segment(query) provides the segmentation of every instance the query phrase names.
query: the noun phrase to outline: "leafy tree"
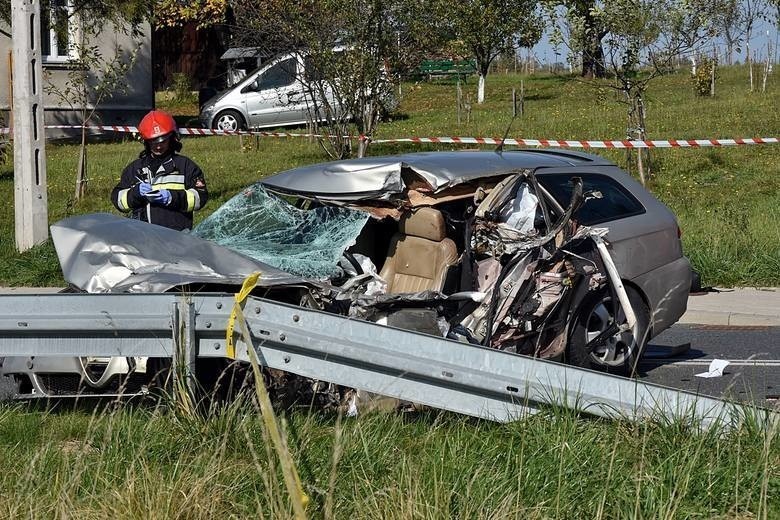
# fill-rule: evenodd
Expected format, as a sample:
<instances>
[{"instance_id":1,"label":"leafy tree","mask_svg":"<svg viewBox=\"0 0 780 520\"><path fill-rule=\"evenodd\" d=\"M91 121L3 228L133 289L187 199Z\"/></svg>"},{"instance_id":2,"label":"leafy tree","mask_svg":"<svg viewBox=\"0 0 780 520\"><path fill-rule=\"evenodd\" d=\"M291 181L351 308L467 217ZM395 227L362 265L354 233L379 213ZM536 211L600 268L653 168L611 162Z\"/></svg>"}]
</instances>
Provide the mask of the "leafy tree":
<instances>
[{"instance_id":1,"label":"leafy tree","mask_svg":"<svg viewBox=\"0 0 780 520\"><path fill-rule=\"evenodd\" d=\"M146 19L153 9L155 0L73 0L73 15L92 20L101 20L105 23L122 23L136 29ZM0 20L10 27L11 0L0 0ZM41 0L41 10L49 9L49 0Z\"/></svg>"},{"instance_id":2,"label":"leafy tree","mask_svg":"<svg viewBox=\"0 0 780 520\"><path fill-rule=\"evenodd\" d=\"M452 36L467 48L475 59L479 78L477 102L483 104L485 95L485 81L491 64L496 57L504 53L513 51L517 47L531 47L540 40L543 28L542 18L536 7L538 3L527 0L520 0L512 2L504 0L463 0L454 2L444 2L443 9Z\"/></svg>"},{"instance_id":3,"label":"leafy tree","mask_svg":"<svg viewBox=\"0 0 780 520\"><path fill-rule=\"evenodd\" d=\"M223 22L230 7L228 0L73 0L73 7L76 14L109 21L122 21L133 27L137 27L144 21L151 21L160 26L177 26L194 20L199 28ZM0 0L0 20L10 26L10 12L11 0ZM48 8L47 0L42 0L42 8Z\"/></svg>"},{"instance_id":4,"label":"leafy tree","mask_svg":"<svg viewBox=\"0 0 780 520\"><path fill-rule=\"evenodd\" d=\"M604 29L604 64L608 75L614 78L612 82L597 85L614 88L621 94L620 98L627 107L627 134L629 138L643 140L647 139L647 117L645 95L649 84L656 78L671 71L678 56L696 49L712 35L712 4L704 0L612 0L595 6L589 11L595 25ZM553 41L577 49L576 34L568 37L560 19L553 27ZM642 150L637 155L640 179L644 183L649 170L647 150Z\"/></svg>"},{"instance_id":5,"label":"leafy tree","mask_svg":"<svg viewBox=\"0 0 780 520\"><path fill-rule=\"evenodd\" d=\"M604 78L606 73L605 57L603 47L603 40L607 33L606 28L599 17L595 16L597 5L596 0L551 0L543 3L550 23L558 32L567 34L565 38L558 37L558 43L566 42L571 59L578 55L582 63L581 73L582 77L591 78Z\"/></svg>"},{"instance_id":6,"label":"leafy tree","mask_svg":"<svg viewBox=\"0 0 780 520\"><path fill-rule=\"evenodd\" d=\"M155 0L154 9L154 21L158 26L169 27L180 26L187 22L195 22L199 29L205 28L215 24L224 22L227 17L230 7L228 0L192 0L185 2L178 0Z\"/></svg>"},{"instance_id":7,"label":"leafy tree","mask_svg":"<svg viewBox=\"0 0 780 520\"><path fill-rule=\"evenodd\" d=\"M312 121L323 119L327 138L319 140L325 150L333 159L351 155L351 143L356 136L371 137L379 123L380 115L396 103L393 89L395 80L418 63L422 55L436 40L437 31L430 31L437 23L436 10L410 0L303 0L295 3L279 0L268 0L261 3L248 0L234 2L237 41L241 44L259 47L269 54L300 48L306 64L306 73L298 79L305 85L304 94ZM358 155L363 156L369 141L360 139Z\"/></svg>"}]
</instances>

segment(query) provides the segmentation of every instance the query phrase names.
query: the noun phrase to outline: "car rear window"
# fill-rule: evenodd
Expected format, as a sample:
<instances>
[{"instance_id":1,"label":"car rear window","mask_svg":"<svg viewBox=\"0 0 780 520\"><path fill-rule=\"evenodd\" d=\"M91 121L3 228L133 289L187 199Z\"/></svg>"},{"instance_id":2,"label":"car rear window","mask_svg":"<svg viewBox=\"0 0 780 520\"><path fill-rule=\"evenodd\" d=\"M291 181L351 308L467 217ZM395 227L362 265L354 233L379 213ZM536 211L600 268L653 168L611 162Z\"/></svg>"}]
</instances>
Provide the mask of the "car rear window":
<instances>
[{"instance_id":1,"label":"car rear window","mask_svg":"<svg viewBox=\"0 0 780 520\"><path fill-rule=\"evenodd\" d=\"M602 198L589 199L574 215L575 219L582 225L593 225L601 223L644 213L645 209L635 197L615 179L601 174L588 173L576 174L544 174L537 177L540 184L547 189L559 204L563 207L567 207L571 198L572 188L571 178L577 176L583 178L583 192L594 191L601 192Z\"/></svg>"}]
</instances>

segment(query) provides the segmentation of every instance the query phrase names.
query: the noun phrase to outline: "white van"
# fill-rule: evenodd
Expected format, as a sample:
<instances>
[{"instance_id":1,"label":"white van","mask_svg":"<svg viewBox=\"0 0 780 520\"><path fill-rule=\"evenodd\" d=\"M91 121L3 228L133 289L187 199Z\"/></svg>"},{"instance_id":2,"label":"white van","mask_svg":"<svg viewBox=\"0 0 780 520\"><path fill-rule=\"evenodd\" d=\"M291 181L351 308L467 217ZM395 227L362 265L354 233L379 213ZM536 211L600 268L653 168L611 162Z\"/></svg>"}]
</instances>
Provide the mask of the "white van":
<instances>
[{"instance_id":1,"label":"white van","mask_svg":"<svg viewBox=\"0 0 780 520\"><path fill-rule=\"evenodd\" d=\"M277 56L249 74L235 86L214 96L202 106L199 119L202 126L208 128L233 131L250 128L261 128L305 124L310 118L309 112L311 101L304 95L305 87L301 80L305 73L305 61L300 53L292 52Z\"/></svg>"}]
</instances>

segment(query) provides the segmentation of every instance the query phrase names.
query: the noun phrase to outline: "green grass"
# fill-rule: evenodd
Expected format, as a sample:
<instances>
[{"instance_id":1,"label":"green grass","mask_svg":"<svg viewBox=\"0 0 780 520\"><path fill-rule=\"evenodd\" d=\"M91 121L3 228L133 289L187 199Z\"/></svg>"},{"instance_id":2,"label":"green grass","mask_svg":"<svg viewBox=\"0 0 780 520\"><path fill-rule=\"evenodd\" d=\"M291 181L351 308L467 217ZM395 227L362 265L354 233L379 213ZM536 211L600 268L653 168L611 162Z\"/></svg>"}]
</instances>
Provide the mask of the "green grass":
<instances>
[{"instance_id":1,"label":"green grass","mask_svg":"<svg viewBox=\"0 0 780 520\"><path fill-rule=\"evenodd\" d=\"M285 416L287 439L310 502L311 517L354 518L776 518L780 516L780 446L776 431L766 433L750 426L728 433L696 433L679 425L637 424L584 419L561 409L505 425L472 420L444 412L404 416L376 413L341 421L331 415L297 412ZM80 411L43 412L16 407L0 408L0 514L5 517L154 518L203 518L234 517L290 518L291 510L278 465L258 413L249 407L236 407L206 420L141 408L91 414Z\"/></svg>"},{"instance_id":2,"label":"green grass","mask_svg":"<svg viewBox=\"0 0 780 520\"><path fill-rule=\"evenodd\" d=\"M707 284L727 286L780 286L780 227L777 223L780 201L780 152L778 144L735 148L653 150L653 173L647 186L676 213L681 223L685 251ZM455 81L404 83L400 114L381 126L375 138L418 136L503 136L511 117L511 91L525 81L525 115L513 122L509 137L568 139L619 139L625 136L625 109L611 89L560 76L538 75L523 78L513 75L488 76L486 104L473 106L470 122L457 123L455 104ZM715 99L696 97L687 72L659 78L647 91L648 131L650 139L780 136L780 88L776 76L770 78L767 93L747 93L747 71L743 66L722 69ZM242 187L268 174L296 166L326 160L318 145L303 139L213 137L184 139L184 151L205 170L213 200L196 218L201 219ZM130 142L90 144L88 170L90 182L88 199L74 205L72 196L77 154L75 145L48 145L49 216L51 223L72 214L113 210L107 197L122 168L138 154L140 144ZM13 240L13 164L0 165L0 193L9 203L0 208L0 283L7 285L62 284L51 243L25 254L16 253ZM176 114L181 124L194 119L198 109L172 100L169 92L158 94L158 104ZM452 145L373 145L368 154L396 153L410 150L453 149ZM634 169L624 151L594 151L630 169ZM462 86L475 99L476 82L474 78Z\"/></svg>"},{"instance_id":3,"label":"green grass","mask_svg":"<svg viewBox=\"0 0 780 520\"><path fill-rule=\"evenodd\" d=\"M288 443L311 501L310 516L334 518L780 518L780 447L777 430L763 431L750 423L732 432L698 432L679 424L635 424L584 418L566 410L554 410L504 426L443 413L367 415L341 422L336 416L304 410L284 414ZM2 405L0 413L0 517L159 518L288 517L292 515L281 474L258 413L246 404L206 419L186 417L172 410L125 407L114 411L53 410ZM654 150L654 174L648 186L680 216L686 252L709 284L729 285L780 285L780 229L777 224L780 184L777 146L708 150ZM779 136L780 89L772 77L768 94L746 94L746 70L737 67L723 71L716 99L697 99L685 73L660 79L648 93L650 138ZM525 78L526 116L514 122L510 137L573 139L622 139L626 117L611 92L560 77L539 75ZM509 121L511 89L520 85L518 76L490 76L485 106L474 106L470 123L456 124L454 82L405 84L401 116L381 127L377 137L434 136L502 136ZM248 183L277 171L325 159L317 144L303 140L216 138L186 138L184 151L205 169L213 199L198 220ZM121 142L89 145L89 196L77 205L72 202L76 146L48 145L49 219L53 222L69 215L112 210L107 197L123 167L139 153L139 143ZM0 283L28 285L62 283L51 243L20 255L13 247L12 164L0 165L0 191L8 202L0 211ZM437 147L386 145L369 148L371 155ZM194 116L193 107L172 107L181 121ZM626 155L612 151L604 155L626 167ZM475 80L465 86L474 96Z\"/></svg>"}]
</instances>

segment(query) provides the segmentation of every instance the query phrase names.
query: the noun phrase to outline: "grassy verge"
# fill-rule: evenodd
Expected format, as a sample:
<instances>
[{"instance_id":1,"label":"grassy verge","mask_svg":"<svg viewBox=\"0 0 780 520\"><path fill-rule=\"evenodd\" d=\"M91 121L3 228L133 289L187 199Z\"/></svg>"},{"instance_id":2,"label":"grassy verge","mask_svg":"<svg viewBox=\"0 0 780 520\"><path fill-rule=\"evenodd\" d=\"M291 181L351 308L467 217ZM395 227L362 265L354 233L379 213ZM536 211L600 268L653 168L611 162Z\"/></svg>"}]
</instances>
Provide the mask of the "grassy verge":
<instances>
[{"instance_id":1,"label":"grassy verge","mask_svg":"<svg viewBox=\"0 0 780 520\"><path fill-rule=\"evenodd\" d=\"M675 211L682 225L685 250L708 285L780 285L780 226L776 225L780 204L780 166L778 144L737 148L653 150L653 173L648 187ZM450 81L403 84L401 112L394 120L382 125L376 137L435 136L503 136L511 119L511 92L523 79L526 93L525 115L512 123L510 137L569 139L616 139L625 136L625 106L617 102L612 90L557 76L531 76L497 75L488 77L486 104L474 106L467 123L465 113L458 125L455 104L456 85ZM686 72L658 79L648 93L648 123L650 139L771 136L780 136L780 87L774 77L765 93L746 93L747 71L741 67L722 69L716 98L696 98ZM213 200L197 218L203 217L244 186L264 176L290 167L326 160L317 144L303 139L260 139L231 137L185 138L183 151L199 163L206 173ZM75 205L72 196L77 147L69 145L48 145L49 217L52 222L69 215L98 211L114 211L107 197L122 168L141 150L138 143L122 142L89 145L89 196ZM0 282L7 285L62 283L50 243L22 256L13 250L13 206L9 203L0 208ZM449 145L430 146L374 145L368 152L373 155L424 149L451 149ZM13 198L13 164L0 165L0 192L8 202ZM626 167L631 165L623 151L595 151ZM172 105L171 109L184 120L198 113L191 107ZM473 79L463 86L467 92L476 90ZM172 102L162 95L160 103Z\"/></svg>"},{"instance_id":2,"label":"grassy verge","mask_svg":"<svg viewBox=\"0 0 780 520\"><path fill-rule=\"evenodd\" d=\"M506 425L471 420L444 413L407 416L372 414L341 422L331 415L294 413L287 416L287 437L307 494L311 497L310 516L336 518L774 518L780 514L780 446L776 432L766 433L749 426L728 434L695 433L679 425L643 425L582 419L567 411L556 411ZM144 409L129 409L99 414L76 412L41 413L16 407L0 408L0 514L6 517L158 518L291 517L291 511L280 472L259 416L250 409L236 407L207 421Z\"/></svg>"},{"instance_id":3,"label":"grassy verge","mask_svg":"<svg viewBox=\"0 0 780 520\"><path fill-rule=\"evenodd\" d=\"M777 431L763 431L750 424L730 433L699 433L679 424L633 424L581 418L569 411L555 410L504 426L446 414L394 415L371 414L341 422L334 416L306 410L285 415L287 440L309 497L311 516L334 518L780 518L780 448ZM257 410L239 405L207 420L142 407L92 413L76 410L45 411L0 405L0 514L4 517L160 518L291 517L291 512L277 464ZM780 232L777 223L780 188L777 146L732 149L655 151L651 189L677 212L682 224L686 251L709 284L780 285ZM650 90L650 138L778 136L780 89L773 83L768 94L745 94L745 70L738 68L723 71L717 99L695 99L685 74L663 78ZM609 91L551 76L525 77L526 115L513 123L511 137L613 139L623 137L625 116ZM279 170L324 160L318 145L305 140L217 138L186 138L184 151L205 169L213 199L200 219L248 183ZM454 83L405 84L401 117L383 126L378 137L454 135L502 136L508 123L512 87L519 86L519 76L496 76L488 79L488 103L474 108L468 123L456 123ZM117 142L89 145L90 195L77 205L71 201L77 148L67 145L48 146L49 216L52 222L73 214L112 210L107 197L122 168L139 153L139 143ZM20 255L13 248L13 205L0 207L0 283L28 285L62 283L51 243ZM12 164L0 165L0 191L9 202L13 192ZM415 150L421 147L374 146L370 154ZM625 166L626 155L613 151L606 156ZM192 107L174 107L178 116L193 117Z\"/></svg>"}]
</instances>

